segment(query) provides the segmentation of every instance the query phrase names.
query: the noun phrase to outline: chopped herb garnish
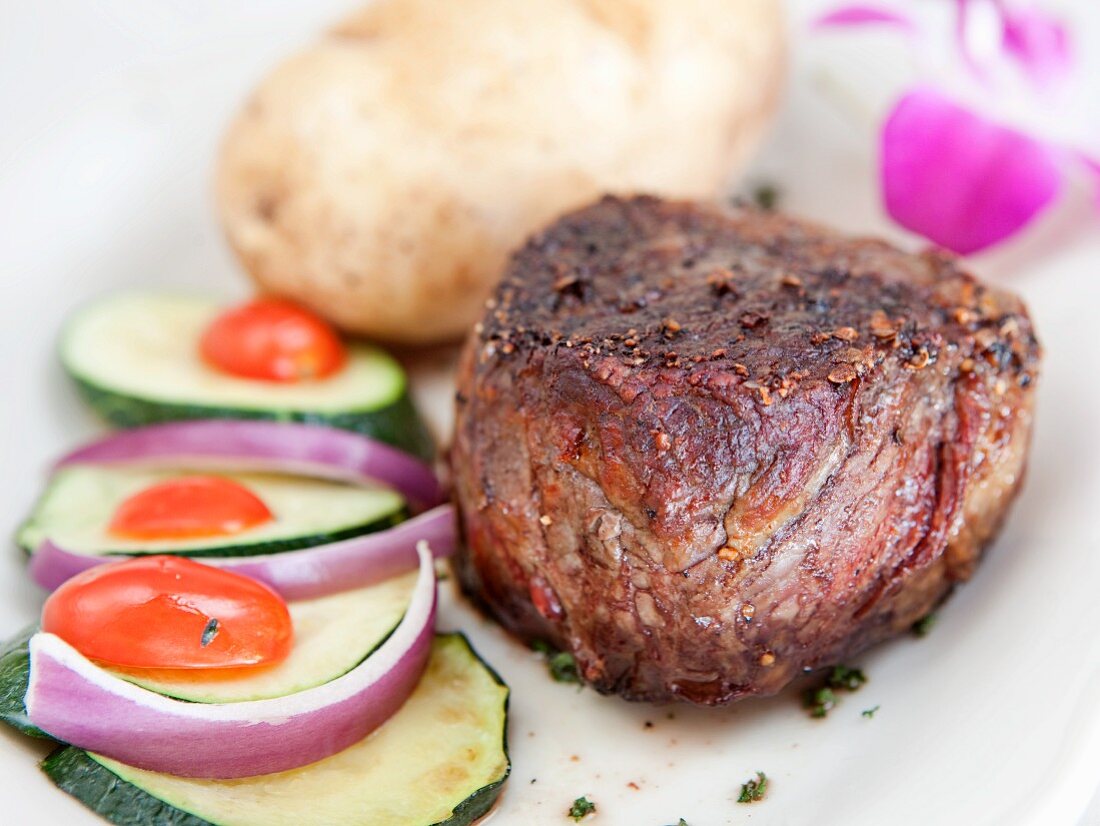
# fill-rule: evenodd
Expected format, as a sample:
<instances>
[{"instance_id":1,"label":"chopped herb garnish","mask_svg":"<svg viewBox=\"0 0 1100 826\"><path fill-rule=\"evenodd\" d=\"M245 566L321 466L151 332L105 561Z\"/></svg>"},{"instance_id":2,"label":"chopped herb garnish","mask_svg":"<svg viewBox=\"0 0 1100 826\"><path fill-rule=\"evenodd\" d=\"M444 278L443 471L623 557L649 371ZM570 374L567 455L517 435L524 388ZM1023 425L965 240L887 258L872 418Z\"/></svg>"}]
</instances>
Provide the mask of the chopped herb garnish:
<instances>
[{"instance_id":1,"label":"chopped herb garnish","mask_svg":"<svg viewBox=\"0 0 1100 826\"><path fill-rule=\"evenodd\" d=\"M754 203L761 209L767 211L772 211L776 209L779 199L779 193L778 189L775 185L768 183L762 183L755 188L752 195Z\"/></svg>"},{"instance_id":2,"label":"chopped herb garnish","mask_svg":"<svg viewBox=\"0 0 1100 826\"><path fill-rule=\"evenodd\" d=\"M926 636L931 631L937 620L936 613L929 613L914 623L912 627L913 633L920 637Z\"/></svg>"},{"instance_id":3,"label":"chopped herb garnish","mask_svg":"<svg viewBox=\"0 0 1100 826\"><path fill-rule=\"evenodd\" d=\"M205 647L212 643L220 629L220 622L215 618L211 618L206 625L202 633L200 643L201 647Z\"/></svg>"},{"instance_id":4,"label":"chopped herb garnish","mask_svg":"<svg viewBox=\"0 0 1100 826\"><path fill-rule=\"evenodd\" d=\"M766 794L768 785L768 780L764 772L758 771L755 779L751 779L742 784L740 796L737 801L739 803L748 803L757 802L763 800Z\"/></svg>"},{"instance_id":5,"label":"chopped herb garnish","mask_svg":"<svg viewBox=\"0 0 1100 826\"><path fill-rule=\"evenodd\" d=\"M534 650L544 656L550 674L555 681L565 683L583 684L573 655L567 652L558 651L543 641L536 641L533 645Z\"/></svg>"},{"instance_id":6,"label":"chopped herb garnish","mask_svg":"<svg viewBox=\"0 0 1100 826\"><path fill-rule=\"evenodd\" d=\"M837 664L831 668L822 685L804 690L803 696L803 704L813 718L823 718L834 708L839 699L836 692L841 691L856 691L867 681L867 677L860 669Z\"/></svg>"},{"instance_id":7,"label":"chopped herb garnish","mask_svg":"<svg viewBox=\"0 0 1100 826\"><path fill-rule=\"evenodd\" d=\"M836 665L831 670L827 679L827 683L829 687L837 689L845 689L849 691L856 691L862 684L866 683L867 679L861 669L848 667L843 665Z\"/></svg>"},{"instance_id":8,"label":"chopped herb garnish","mask_svg":"<svg viewBox=\"0 0 1100 826\"><path fill-rule=\"evenodd\" d=\"M803 693L803 704L809 711L811 717L818 718L825 717L836 704L836 696L832 689L827 686L808 689Z\"/></svg>"},{"instance_id":9,"label":"chopped herb garnish","mask_svg":"<svg viewBox=\"0 0 1100 826\"><path fill-rule=\"evenodd\" d=\"M585 797L580 797L574 801L568 812L568 816L575 821L579 821L588 815L596 811L596 805Z\"/></svg>"},{"instance_id":10,"label":"chopped herb garnish","mask_svg":"<svg viewBox=\"0 0 1100 826\"><path fill-rule=\"evenodd\" d=\"M879 710L880 706L877 705L871 708L863 710L861 713L862 716L869 719L873 718L874 714Z\"/></svg>"},{"instance_id":11,"label":"chopped herb garnish","mask_svg":"<svg viewBox=\"0 0 1100 826\"><path fill-rule=\"evenodd\" d=\"M581 680L573 654L566 652L559 652L548 658L548 667L554 680L560 682L581 684Z\"/></svg>"}]
</instances>

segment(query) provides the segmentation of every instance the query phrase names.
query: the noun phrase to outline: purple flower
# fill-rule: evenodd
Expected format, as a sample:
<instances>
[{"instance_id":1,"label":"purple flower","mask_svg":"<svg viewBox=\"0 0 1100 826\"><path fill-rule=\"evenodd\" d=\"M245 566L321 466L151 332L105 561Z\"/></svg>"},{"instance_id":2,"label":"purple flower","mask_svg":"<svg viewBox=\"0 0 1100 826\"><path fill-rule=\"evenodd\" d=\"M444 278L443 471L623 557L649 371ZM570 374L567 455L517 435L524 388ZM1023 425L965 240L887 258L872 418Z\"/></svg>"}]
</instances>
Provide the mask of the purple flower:
<instances>
[{"instance_id":1,"label":"purple flower","mask_svg":"<svg viewBox=\"0 0 1100 826\"><path fill-rule=\"evenodd\" d=\"M821 16L813 21L812 26L816 28L845 27L871 25L884 25L893 26L908 32L914 32L916 27L912 19L898 12L874 6L862 5L851 5L842 7Z\"/></svg>"},{"instance_id":2,"label":"purple flower","mask_svg":"<svg viewBox=\"0 0 1100 826\"><path fill-rule=\"evenodd\" d=\"M903 95L887 118L881 136L881 181L885 208L895 222L960 255L972 253L1004 240L1020 230L1057 196L1062 183L1057 153L1038 140L972 113L931 88L920 88Z\"/></svg>"},{"instance_id":3,"label":"purple flower","mask_svg":"<svg viewBox=\"0 0 1100 826\"><path fill-rule=\"evenodd\" d=\"M1060 22L1034 7L1018 9L1009 6L1001 0L996 3L1001 17L1002 27L1002 48L1005 54L1014 60L1038 87L1048 87L1065 78L1073 66L1073 53L1069 34Z\"/></svg>"},{"instance_id":4,"label":"purple flower","mask_svg":"<svg viewBox=\"0 0 1100 826\"><path fill-rule=\"evenodd\" d=\"M884 208L897 223L960 255L973 253L1005 240L1024 228L1059 196L1067 168L1074 162L1097 179L1097 207L1100 203L1100 159L1043 135L1043 96L1070 77L1075 59L1067 27L1028 0L954 0L954 31L940 34L954 39L954 56L966 70L940 78L958 94L950 95L925 83L904 91L885 118L880 138L880 179ZM814 20L814 29L872 26L885 26L905 35L914 53L930 43L933 33L918 25L917 17L870 5L847 5ZM982 19L999 31L999 51L975 55L970 51L972 12L984 5L988 14ZM1035 128L1026 132L1007 124L994 113L1014 110L1018 117L1021 103L1029 102L1035 116L1024 119ZM997 83L1006 79L1003 67L1016 68L1029 85L1017 86L1017 95L1009 98ZM975 108L962 105L962 98L978 103Z\"/></svg>"}]
</instances>

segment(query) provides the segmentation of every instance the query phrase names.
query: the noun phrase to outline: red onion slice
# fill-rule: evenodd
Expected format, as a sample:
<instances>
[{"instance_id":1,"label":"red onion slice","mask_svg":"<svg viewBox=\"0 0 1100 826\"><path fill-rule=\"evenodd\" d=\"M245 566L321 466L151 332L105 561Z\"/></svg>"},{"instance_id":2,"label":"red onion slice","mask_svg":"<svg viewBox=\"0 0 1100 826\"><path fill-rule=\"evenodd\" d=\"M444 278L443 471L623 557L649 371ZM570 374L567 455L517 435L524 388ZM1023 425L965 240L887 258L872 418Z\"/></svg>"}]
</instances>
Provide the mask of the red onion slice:
<instances>
[{"instance_id":1,"label":"red onion slice","mask_svg":"<svg viewBox=\"0 0 1100 826\"><path fill-rule=\"evenodd\" d=\"M438 481L430 466L398 449L353 432L319 425L247 420L198 420L155 425L117 432L75 450L60 459L55 467L81 463L105 463L168 462L191 465L230 464L356 482L375 480L388 484L404 495L416 509L426 509L444 501Z\"/></svg>"},{"instance_id":2,"label":"red onion slice","mask_svg":"<svg viewBox=\"0 0 1100 826\"><path fill-rule=\"evenodd\" d=\"M425 543L418 544L419 574L406 615L387 641L353 671L325 684L283 697L227 704L202 704L177 701L127 682L98 667L54 634L38 633L30 641L30 677L25 703L32 724L62 741L136 767L187 777L226 779L274 773L315 762L357 743L396 712L415 687L427 663L434 626L436 591L432 556Z\"/></svg>"},{"instance_id":3,"label":"red onion slice","mask_svg":"<svg viewBox=\"0 0 1100 826\"><path fill-rule=\"evenodd\" d=\"M437 558L449 556L454 550L456 540L453 505L442 505L385 531L294 551L245 557L201 558L200 562L249 576L271 586L286 599L308 599L380 582L417 566L416 544L426 540ZM94 556L71 552L46 539L32 555L29 564L30 577L41 587L51 591L74 575L98 565L133 558L120 556Z\"/></svg>"}]
</instances>

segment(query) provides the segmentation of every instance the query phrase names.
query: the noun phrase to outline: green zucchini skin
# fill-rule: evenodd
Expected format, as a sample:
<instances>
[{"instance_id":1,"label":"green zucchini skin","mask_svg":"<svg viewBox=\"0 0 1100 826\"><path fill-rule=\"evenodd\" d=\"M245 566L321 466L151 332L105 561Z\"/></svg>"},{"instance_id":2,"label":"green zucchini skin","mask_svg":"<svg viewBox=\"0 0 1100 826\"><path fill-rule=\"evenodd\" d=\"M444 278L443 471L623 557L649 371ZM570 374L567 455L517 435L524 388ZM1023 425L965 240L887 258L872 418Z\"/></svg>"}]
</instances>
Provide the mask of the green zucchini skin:
<instances>
[{"instance_id":1,"label":"green zucchini skin","mask_svg":"<svg viewBox=\"0 0 1100 826\"><path fill-rule=\"evenodd\" d=\"M177 808L124 780L80 749L63 745L45 758L40 767L58 787L110 822L119 826L213 826L218 825ZM28 723L23 702L29 672L28 639L38 629L33 626L21 632L0 649L0 718L22 731L40 737L49 737ZM511 771L507 740L509 698L506 693L504 701L504 725L501 734L506 769L499 779L473 792L453 809L450 817L427 826L470 826L490 811L501 793ZM498 685L508 688L500 675L480 657L462 633L436 635L460 638L474 657ZM6 669L8 652L22 652L22 657L13 659ZM15 704L18 712L9 714Z\"/></svg>"},{"instance_id":2,"label":"green zucchini skin","mask_svg":"<svg viewBox=\"0 0 1100 826\"><path fill-rule=\"evenodd\" d=\"M79 749L64 745L50 754L41 764L42 769L58 787L110 822L123 826L218 826L208 821L174 807L123 780ZM479 789L455 808L450 818L427 826L470 826L490 811L499 796L508 777L507 773L498 781Z\"/></svg>"},{"instance_id":3,"label":"green zucchini skin","mask_svg":"<svg viewBox=\"0 0 1100 826\"><path fill-rule=\"evenodd\" d=\"M32 724L27 716L24 699L28 687L29 673L29 640L38 629L36 624L27 627L0 646L0 719L17 730L30 736L47 739L53 739Z\"/></svg>"},{"instance_id":4,"label":"green zucchini skin","mask_svg":"<svg viewBox=\"0 0 1100 826\"><path fill-rule=\"evenodd\" d=\"M407 391L391 404L372 410L319 413L306 411L249 409L172 403L123 394L99 386L70 371L70 375L85 400L96 413L113 426L127 428L178 421L208 419L264 420L323 425L351 431L392 445L430 462L435 456L434 442L417 412Z\"/></svg>"},{"instance_id":5,"label":"green zucchini skin","mask_svg":"<svg viewBox=\"0 0 1100 826\"><path fill-rule=\"evenodd\" d=\"M46 757L40 767L58 787L110 822L122 826L219 826L176 808L134 785L123 780L79 749L69 746L63 746ZM454 809L451 817L429 826L470 826L490 811L499 796L510 772L510 768L499 781L479 789Z\"/></svg>"},{"instance_id":6,"label":"green zucchini skin","mask_svg":"<svg viewBox=\"0 0 1100 826\"><path fill-rule=\"evenodd\" d=\"M205 820L176 808L147 793L136 786L124 781L94 760L85 751L69 746L63 746L47 756L41 765L42 770L62 790L111 823L121 826L217 826Z\"/></svg>"}]
</instances>

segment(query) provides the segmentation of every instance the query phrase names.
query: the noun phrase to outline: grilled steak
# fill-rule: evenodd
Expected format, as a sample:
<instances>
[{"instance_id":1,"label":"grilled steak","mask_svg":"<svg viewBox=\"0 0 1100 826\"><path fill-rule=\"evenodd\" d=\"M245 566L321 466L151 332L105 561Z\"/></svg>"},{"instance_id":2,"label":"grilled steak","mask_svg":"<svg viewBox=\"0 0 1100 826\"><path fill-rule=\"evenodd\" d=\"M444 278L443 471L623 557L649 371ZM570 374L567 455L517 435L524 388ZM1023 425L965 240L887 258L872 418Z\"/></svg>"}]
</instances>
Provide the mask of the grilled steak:
<instances>
[{"instance_id":1,"label":"grilled steak","mask_svg":"<svg viewBox=\"0 0 1100 826\"><path fill-rule=\"evenodd\" d=\"M721 704L747 695L775 693L805 669L828 665L908 628L970 575L1020 486L1025 463L1039 350L1025 307L1016 296L980 283L944 253L909 254L878 240L856 239L781 215L640 198L606 199L561 219L520 248L463 353L452 464L466 547L455 562L463 587L522 639L545 641L575 654L583 678L597 689L633 699Z\"/></svg>"}]
</instances>

